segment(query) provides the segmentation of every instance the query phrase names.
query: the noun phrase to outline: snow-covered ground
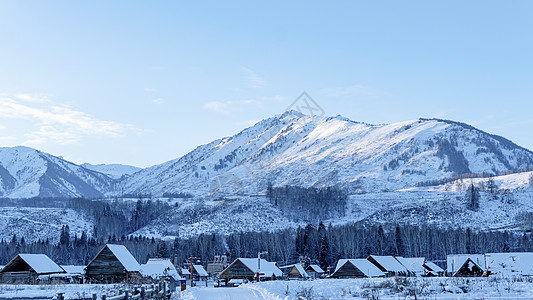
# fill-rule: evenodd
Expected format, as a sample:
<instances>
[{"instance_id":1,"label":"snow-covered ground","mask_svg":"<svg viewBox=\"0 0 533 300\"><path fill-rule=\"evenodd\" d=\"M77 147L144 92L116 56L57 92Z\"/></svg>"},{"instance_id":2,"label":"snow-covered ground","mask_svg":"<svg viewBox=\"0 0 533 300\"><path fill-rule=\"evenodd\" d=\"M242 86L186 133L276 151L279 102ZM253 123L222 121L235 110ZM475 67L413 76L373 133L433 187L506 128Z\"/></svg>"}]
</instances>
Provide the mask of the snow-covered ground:
<instances>
[{"instance_id":1,"label":"snow-covered ground","mask_svg":"<svg viewBox=\"0 0 533 300\"><path fill-rule=\"evenodd\" d=\"M181 297L188 300L219 299L258 299L277 300L308 299L380 299L384 300L409 299L434 299L438 300L457 299L533 299L533 279L525 277L511 277L505 278L492 277L488 278L391 278L369 279L326 279L306 281L276 281L246 284L235 288L215 288L195 287L184 292Z\"/></svg>"},{"instance_id":2,"label":"snow-covered ground","mask_svg":"<svg viewBox=\"0 0 533 300\"><path fill-rule=\"evenodd\" d=\"M71 299L90 298L95 292L100 300L101 295L111 296L118 295L119 290L127 290L129 286L118 284L63 284L41 285L24 285L4 284L0 284L0 299L18 298L25 297L41 297L48 298L57 296L57 292L62 292L66 299Z\"/></svg>"}]
</instances>

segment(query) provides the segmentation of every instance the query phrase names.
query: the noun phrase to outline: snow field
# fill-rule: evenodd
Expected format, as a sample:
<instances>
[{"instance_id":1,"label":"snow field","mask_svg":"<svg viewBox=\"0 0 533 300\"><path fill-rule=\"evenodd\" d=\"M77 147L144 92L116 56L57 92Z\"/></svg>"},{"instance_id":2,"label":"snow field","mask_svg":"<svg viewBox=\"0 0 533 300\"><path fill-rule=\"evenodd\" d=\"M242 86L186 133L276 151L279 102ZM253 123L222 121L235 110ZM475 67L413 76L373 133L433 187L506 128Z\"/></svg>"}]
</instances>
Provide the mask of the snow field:
<instances>
[{"instance_id":1,"label":"snow field","mask_svg":"<svg viewBox=\"0 0 533 300\"><path fill-rule=\"evenodd\" d=\"M185 291L182 295L183 299L193 300L214 299L266 299L270 300L279 299L289 300L308 299L318 299L322 300L337 299L379 299L383 300L414 299L431 299L441 300L456 299L501 299L505 300L518 299L533 299L533 278L525 277L454 278L443 277L439 278L401 278L348 279L326 279L303 281L273 281L258 283L248 283L235 288L195 288Z\"/></svg>"}]
</instances>

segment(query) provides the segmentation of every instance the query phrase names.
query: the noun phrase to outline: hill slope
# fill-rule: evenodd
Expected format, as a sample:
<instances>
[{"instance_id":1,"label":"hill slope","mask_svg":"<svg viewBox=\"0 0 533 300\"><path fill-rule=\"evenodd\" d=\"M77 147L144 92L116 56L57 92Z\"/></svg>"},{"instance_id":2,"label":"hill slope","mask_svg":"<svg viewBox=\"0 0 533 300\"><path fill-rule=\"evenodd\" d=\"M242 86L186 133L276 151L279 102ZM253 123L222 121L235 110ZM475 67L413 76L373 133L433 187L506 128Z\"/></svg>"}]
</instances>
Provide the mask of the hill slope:
<instances>
[{"instance_id":1,"label":"hill slope","mask_svg":"<svg viewBox=\"0 0 533 300\"><path fill-rule=\"evenodd\" d=\"M339 186L352 193L388 191L413 187L418 182L451 177L457 174L491 172L496 173L502 170L515 169L533 165L533 153L501 137L489 134L465 124L445 120L421 119L385 125L372 125L350 121L339 116L329 118L303 115L293 111L261 121L231 137L220 139L199 147L183 157L139 171L121 183L126 193L141 193L159 196L166 192L174 193L185 192L196 195L251 194L262 193L270 182L275 186L290 185L309 187Z\"/></svg>"}]
</instances>

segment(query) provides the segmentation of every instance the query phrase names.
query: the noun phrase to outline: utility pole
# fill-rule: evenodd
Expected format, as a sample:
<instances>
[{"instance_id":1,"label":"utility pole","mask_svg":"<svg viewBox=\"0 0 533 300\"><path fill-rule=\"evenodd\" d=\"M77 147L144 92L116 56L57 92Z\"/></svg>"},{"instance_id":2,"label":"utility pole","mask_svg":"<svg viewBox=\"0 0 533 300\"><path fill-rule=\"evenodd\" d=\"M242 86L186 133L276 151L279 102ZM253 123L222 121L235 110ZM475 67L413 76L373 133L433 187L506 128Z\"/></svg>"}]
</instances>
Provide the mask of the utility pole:
<instances>
[{"instance_id":1,"label":"utility pole","mask_svg":"<svg viewBox=\"0 0 533 300\"><path fill-rule=\"evenodd\" d=\"M191 284L191 289L193 286L193 259L194 259L198 258L196 257L191 256L190 259L190 268Z\"/></svg>"},{"instance_id":2,"label":"utility pole","mask_svg":"<svg viewBox=\"0 0 533 300\"><path fill-rule=\"evenodd\" d=\"M269 253L266 251L264 252L258 252L258 260L257 277L257 282L260 282L260 259L261 255L265 255Z\"/></svg>"}]
</instances>

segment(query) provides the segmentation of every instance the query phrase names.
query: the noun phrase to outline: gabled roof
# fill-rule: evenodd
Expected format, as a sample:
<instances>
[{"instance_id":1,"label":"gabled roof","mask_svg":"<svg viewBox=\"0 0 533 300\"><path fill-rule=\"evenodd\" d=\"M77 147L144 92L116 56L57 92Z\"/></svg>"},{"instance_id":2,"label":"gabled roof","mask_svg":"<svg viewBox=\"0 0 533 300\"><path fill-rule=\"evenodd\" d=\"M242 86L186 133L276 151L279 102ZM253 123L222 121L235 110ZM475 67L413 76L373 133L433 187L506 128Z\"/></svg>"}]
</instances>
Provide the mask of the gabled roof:
<instances>
[{"instance_id":1,"label":"gabled roof","mask_svg":"<svg viewBox=\"0 0 533 300\"><path fill-rule=\"evenodd\" d=\"M106 244L93 259L88 265L89 267L95 259L99 257L100 253L106 249L109 249L125 269L128 272L140 271L140 265L125 246L121 245L111 244Z\"/></svg>"},{"instance_id":2,"label":"gabled roof","mask_svg":"<svg viewBox=\"0 0 533 300\"><path fill-rule=\"evenodd\" d=\"M320 268L321 267L315 264L312 264L310 265L305 269L308 271L310 270L317 273L325 273L325 271L324 270Z\"/></svg>"},{"instance_id":3,"label":"gabled roof","mask_svg":"<svg viewBox=\"0 0 533 300\"><path fill-rule=\"evenodd\" d=\"M279 277L283 275L283 273L274 262L269 262L264 259L260 259L260 268L259 273L263 273L265 274L260 276L263 277L270 277L274 276ZM254 273L257 273L257 269L258 259L256 258L237 258L237 260L239 260Z\"/></svg>"},{"instance_id":4,"label":"gabled roof","mask_svg":"<svg viewBox=\"0 0 533 300\"><path fill-rule=\"evenodd\" d=\"M38 274L64 273L66 272L45 254L19 254L5 266L2 270L2 272L6 272L15 271L16 269L21 263L26 264L34 271Z\"/></svg>"},{"instance_id":5,"label":"gabled roof","mask_svg":"<svg viewBox=\"0 0 533 300\"><path fill-rule=\"evenodd\" d=\"M309 276L301 264L294 264L292 268L290 269L295 268L299 274L303 277L309 277Z\"/></svg>"},{"instance_id":6,"label":"gabled roof","mask_svg":"<svg viewBox=\"0 0 533 300\"><path fill-rule=\"evenodd\" d=\"M426 262L425 263L424 265L430 270L437 273L440 272L444 272L444 269L443 269L437 265L432 262L428 262L430 261Z\"/></svg>"},{"instance_id":7,"label":"gabled roof","mask_svg":"<svg viewBox=\"0 0 533 300\"><path fill-rule=\"evenodd\" d=\"M369 255L368 259L372 258L382 267L388 272L407 272L408 270L397 260L392 256L383 256Z\"/></svg>"},{"instance_id":8,"label":"gabled roof","mask_svg":"<svg viewBox=\"0 0 533 300\"><path fill-rule=\"evenodd\" d=\"M411 265L405 258L400 256L395 256L397 257L394 257L402 266L410 272L413 273L415 273L415 271L411 266Z\"/></svg>"},{"instance_id":9,"label":"gabled roof","mask_svg":"<svg viewBox=\"0 0 533 300\"><path fill-rule=\"evenodd\" d=\"M378 277L385 276L385 273L384 273L372 263L366 259L339 259L335 271L333 275L340 269L348 262L350 263L362 272L365 276L370 277Z\"/></svg>"},{"instance_id":10,"label":"gabled roof","mask_svg":"<svg viewBox=\"0 0 533 300\"><path fill-rule=\"evenodd\" d=\"M410 269L416 274L419 275L424 275L422 274L426 273L426 269L424 267L425 261L425 257L417 257L415 258L404 258L405 262L409 264L410 265Z\"/></svg>"},{"instance_id":11,"label":"gabled roof","mask_svg":"<svg viewBox=\"0 0 533 300\"><path fill-rule=\"evenodd\" d=\"M447 258L447 273L449 274L453 274L459 270L465 263L469 258L481 269L485 269L485 255L481 254L455 254L453 255L448 255Z\"/></svg>"},{"instance_id":12,"label":"gabled roof","mask_svg":"<svg viewBox=\"0 0 533 300\"><path fill-rule=\"evenodd\" d=\"M529 252L525 252L521 253L486 253L486 261L487 265L493 274L502 275L520 275L529 276L533 275L533 253Z\"/></svg>"},{"instance_id":13,"label":"gabled roof","mask_svg":"<svg viewBox=\"0 0 533 300\"><path fill-rule=\"evenodd\" d=\"M205 269L204 269L202 265L193 265L193 267L196 273L201 277L207 277L208 275L208 274Z\"/></svg>"},{"instance_id":14,"label":"gabled roof","mask_svg":"<svg viewBox=\"0 0 533 300\"><path fill-rule=\"evenodd\" d=\"M190 270L187 268L181 268L181 274L184 275L190 275Z\"/></svg>"}]
</instances>

